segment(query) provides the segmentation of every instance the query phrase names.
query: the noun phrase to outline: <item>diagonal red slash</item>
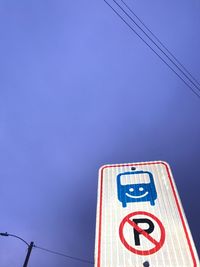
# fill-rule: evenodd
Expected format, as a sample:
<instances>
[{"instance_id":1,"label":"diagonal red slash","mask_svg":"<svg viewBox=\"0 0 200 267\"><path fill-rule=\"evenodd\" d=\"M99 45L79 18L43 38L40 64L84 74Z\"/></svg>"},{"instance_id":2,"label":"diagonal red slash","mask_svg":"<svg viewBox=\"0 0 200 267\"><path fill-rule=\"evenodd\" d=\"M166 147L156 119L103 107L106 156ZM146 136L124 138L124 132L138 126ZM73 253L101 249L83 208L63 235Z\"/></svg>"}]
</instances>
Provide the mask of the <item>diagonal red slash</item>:
<instances>
[{"instance_id":1,"label":"diagonal red slash","mask_svg":"<svg viewBox=\"0 0 200 267\"><path fill-rule=\"evenodd\" d=\"M163 245L165 240L165 229L163 225L159 219L154 215L148 212L144 211L135 211L137 212L133 212L124 217L124 218L120 224L119 229L119 236L121 241L126 248L133 253L140 255L148 255L156 253ZM139 250L129 244L126 240L123 233L124 225L127 223L146 238L153 244L154 244L154 247L150 249ZM160 240L158 241L156 240L151 236L144 230L139 227L135 222L130 219L135 216L137 215L145 215L149 217L155 221L158 225L160 229Z\"/></svg>"},{"instance_id":2,"label":"diagonal red slash","mask_svg":"<svg viewBox=\"0 0 200 267\"><path fill-rule=\"evenodd\" d=\"M136 229L137 232L143 235L151 242L155 245L157 245L155 246L159 245L159 242L157 241L152 237L144 230L141 228L134 222L129 219L126 221L135 229Z\"/></svg>"}]
</instances>

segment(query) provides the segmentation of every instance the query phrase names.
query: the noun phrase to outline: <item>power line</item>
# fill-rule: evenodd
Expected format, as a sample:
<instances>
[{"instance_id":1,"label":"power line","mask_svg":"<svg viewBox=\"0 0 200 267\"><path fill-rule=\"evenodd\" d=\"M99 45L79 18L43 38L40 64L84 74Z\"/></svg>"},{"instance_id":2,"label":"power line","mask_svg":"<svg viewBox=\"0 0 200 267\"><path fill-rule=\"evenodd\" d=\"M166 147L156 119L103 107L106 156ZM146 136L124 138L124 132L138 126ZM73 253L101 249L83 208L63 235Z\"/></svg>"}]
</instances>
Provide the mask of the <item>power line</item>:
<instances>
[{"instance_id":1,"label":"power line","mask_svg":"<svg viewBox=\"0 0 200 267\"><path fill-rule=\"evenodd\" d=\"M142 36L137 33L134 29L120 14L105 0L104 1L114 12L132 31L149 47L167 66L183 81L196 96L200 98L200 94L199 96L194 89L177 73L161 56L146 42Z\"/></svg>"},{"instance_id":2,"label":"power line","mask_svg":"<svg viewBox=\"0 0 200 267\"><path fill-rule=\"evenodd\" d=\"M146 25L136 14L124 0L121 0L121 1L126 7L138 20L144 27L157 41L169 54L182 68L198 85L199 87L200 85L200 84L197 80L187 69L174 55L164 44L150 29L150 28L146 26Z\"/></svg>"},{"instance_id":3,"label":"power line","mask_svg":"<svg viewBox=\"0 0 200 267\"><path fill-rule=\"evenodd\" d=\"M35 245L34 242L31 242L30 244L22 238L16 235L7 233L8 232L0 232L0 236L10 237L8 236L14 237L21 240L22 241L28 246L28 251L29 249L26 259L24 266L27 266L28 260L30 256L31 251L33 247L47 252L53 254L64 257L74 260L79 261L85 263L92 264L93 266L94 262L84 259L78 257L72 256L59 252L55 251L45 248L38 246Z\"/></svg>"},{"instance_id":4,"label":"power line","mask_svg":"<svg viewBox=\"0 0 200 267\"><path fill-rule=\"evenodd\" d=\"M131 20L145 35L162 53L166 56L171 63L175 65L182 74L193 84L198 91L200 91L200 88L191 80L177 64L164 52L162 48L160 48L158 44L144 31L134 19L130 16L116 0L111 0L125 13L127 17L131 19Z\"/></svg>"},{"instance_id":5,"label":"power line","mask_svg":"<svg viewBox=\"0 0 200 267\"><path fill-rule=\"evenodd\" d=\"M77 257L72 256L62 253L55 251L45 248L35 245L34 244L34 248L36 248L47 252L55 255L60 256L74 260L79 261L83 263L87 263L93 265L94 263L94 262L84 259Z\"/></svg>"},{"instance_id":6,"label":"power line","mask_svg":"<svg viewBox=\"0 0 200 267\"><path fill-rule=\"evenodd\" d=\"M166 60L161 57L145 40L141 35L137 33L134 29L120 14L105 0L104 1L114 12L132 31L149 47L167 66L178 76L176 77L179 77L192 92L199 98L200 98L200 95L185 81L167 62L166 61Z\"/></svg>"}]
</instances>

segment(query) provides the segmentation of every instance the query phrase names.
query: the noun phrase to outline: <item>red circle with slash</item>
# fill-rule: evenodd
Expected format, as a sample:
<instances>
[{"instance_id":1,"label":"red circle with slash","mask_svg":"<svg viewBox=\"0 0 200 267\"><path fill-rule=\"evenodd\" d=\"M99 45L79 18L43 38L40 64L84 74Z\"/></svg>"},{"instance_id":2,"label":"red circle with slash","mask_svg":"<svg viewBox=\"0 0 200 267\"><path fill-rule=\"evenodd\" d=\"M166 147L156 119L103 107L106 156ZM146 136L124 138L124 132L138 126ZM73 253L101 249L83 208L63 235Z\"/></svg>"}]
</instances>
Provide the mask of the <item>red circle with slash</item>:
<instances>
[{"instance_id":1,"label":"red circle with slash","mask_svg":"<svg viewBox=\"0 0 200 267\"><path fill-rule=\"evenodd\" d=\"M136 211L138 212L134 212L127 215L122 221L119 228L119 236L121 241L126 248L132 252L136 254L143 255L148 255L152 254L156 252L163 246L165 239L165 229L163 225L159 219L154 215L148 212L142 211ZM128 224L133 227L136 231L142 235L150 242L154 245L154 247L150 249L146 250L139 250L129 244L128 243L125 238L123 233L124 227L127 223ZM159 240L157 240L154 238L144 230L138 226L135 222L130 219L135 216L137 215L145 215L149 217L155 221L158 225L159 226L161 235Z\"/></svg>"}]
</instances>

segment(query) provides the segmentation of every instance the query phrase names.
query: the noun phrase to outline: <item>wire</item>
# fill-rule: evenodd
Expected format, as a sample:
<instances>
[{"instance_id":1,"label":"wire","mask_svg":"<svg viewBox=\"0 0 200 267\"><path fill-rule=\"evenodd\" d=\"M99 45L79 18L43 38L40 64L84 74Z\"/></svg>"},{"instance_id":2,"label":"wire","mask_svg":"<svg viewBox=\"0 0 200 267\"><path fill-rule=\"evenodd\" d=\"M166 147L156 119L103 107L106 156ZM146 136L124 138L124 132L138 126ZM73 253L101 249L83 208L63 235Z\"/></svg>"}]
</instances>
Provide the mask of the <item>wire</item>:
<instances>
[{"instance_id":1,"label":"wire","mask_svg":"<svg viewBox=\"0 0 200 267\"><path fill-rule=\"evenodd\" d=\"M158 42L170 55L183 69L189 76L190 74L190 76L200 87L200 83L197 80L187 69L174 55L163 43L150 29L150 28L146 26L144 22L137 16L129 6L124 0L121 0L121 1L127 8L139 21L145 28Z\"/></svg>"},{"instance_id":2,"label":"wire","mask_svg":"<svg viewBox=\"0 0 200 267\"><path fill-rule=\"evenodd\" d=\"M200 92L200 88L191 80L177 64L165 53L165 50L164 52L155 41L140 27L136 21L135 23L135 20L123 9L116 0L112 0L126 15L127 17L131 19L131 20L145 35L162 53L166 56L171 63L175 65L182 74L194 85L199 92Z\"/></svg>"},{"instance_id":3,"label":"wire","mask_svg":"<svg viewBox=\"0 0 200 267\"><path fill-rule=\"evenodd\" d=\"M164 63L165 64L174 72L177 76L178 77L186 84L184 85L187 85L190 90L200 99L200 95L183 79L167 62L148 44L133 28L117 11L105 0L103 0L114 12L132 31L149 47Z\"/></svg>"},{"instance_id":4,"label":"wire","mask_svg":"<svg viewBox=\"0 0 200 267\"><path fill-rule=\"evenodd\" d=\"M62 253L51 250L37 246L32 242L30 243L33 244L33 247L56 255L72 259L73 260L79 261L84 263L88 263L93 265L94 263L91 261L72 256ZM0 231L0 236L6 236L6 237L10 236L15 237L19 239L25 243L29 247L30 245L25 240L20 237L16 235L7 233L8 232L2 233Z\"/></svg>"},{"instance_id":5,"label":"wire","mask_svg":"<svg viewBox=\"0 0 200 267\"><path fill-rule=\"evenodd\" d=\"M74 260L79 261L85 263L87 263L93 265L94 263L94 262L87 260L77 257L72 256L62 253L51 250L38 246L34 245L34 248L36 248L47 252L52 254L68 258Z\"/></svg>"}]
</instances>

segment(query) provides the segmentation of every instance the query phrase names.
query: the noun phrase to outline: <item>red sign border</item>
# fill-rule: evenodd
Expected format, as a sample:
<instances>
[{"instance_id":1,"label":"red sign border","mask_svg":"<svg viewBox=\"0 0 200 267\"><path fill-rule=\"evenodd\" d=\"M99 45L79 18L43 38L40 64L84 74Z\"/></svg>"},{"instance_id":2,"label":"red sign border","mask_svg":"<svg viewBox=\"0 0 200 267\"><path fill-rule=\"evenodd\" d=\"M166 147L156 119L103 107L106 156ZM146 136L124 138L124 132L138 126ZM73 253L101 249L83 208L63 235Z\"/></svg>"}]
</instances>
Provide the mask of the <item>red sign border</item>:
<instances>
[{"instance_id":1,"label":"red sign border","mask_svg":"<svg viewBox=\"0 0 200 267\"><path fill-rule=\"evenodd\" d=\"M120 240L127 249L132 252L139 255L150 255L156 252L163 246L165 239L165 230L163 225L159 219L154 215L148 212L142 211L139 211L130 213L127 216L126 215L120 224L119 231ZM146 215L153 219L156 221L160 228L161 232L160 244L156 247L148 250L142 251L143 250L138 250L130 246L125 239L123 235L123 228L125 224L129 218L134 216L137 215Z\"/></svg>"},{"instance_id":2,"label":"red sign border","mask_svg":"<svg viewBox=\"0 0 200 267\"><path fill-rule=\"evenodd\" d=\"M169 167L167 163L162 161L155 161L153 162L134 163L126 164L120 164L106 165L102 167L101 168L100 193L100 197L99 216L99 220L98 239L98 246L97 263L97 267L102 267L100 266L101 262L101 238L102 218L102 199L103 191L102 193L103 183L103 173L104 169L108 168L119 167L125 167L129 166L131 167L145 165L152 165L161 164L165 166L170 183L173 193L177 207L182 224L186 237L188 245L191 255L194 265L193 267L197 267L197 264L190 240L186 225L182 212L181 207L179 203L178 196L177 198L175 187L173 183L172 178L170 175L170 172Z\"/></svg>"}]
</instances>

